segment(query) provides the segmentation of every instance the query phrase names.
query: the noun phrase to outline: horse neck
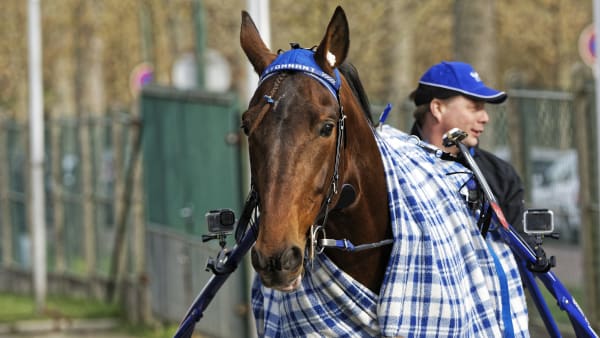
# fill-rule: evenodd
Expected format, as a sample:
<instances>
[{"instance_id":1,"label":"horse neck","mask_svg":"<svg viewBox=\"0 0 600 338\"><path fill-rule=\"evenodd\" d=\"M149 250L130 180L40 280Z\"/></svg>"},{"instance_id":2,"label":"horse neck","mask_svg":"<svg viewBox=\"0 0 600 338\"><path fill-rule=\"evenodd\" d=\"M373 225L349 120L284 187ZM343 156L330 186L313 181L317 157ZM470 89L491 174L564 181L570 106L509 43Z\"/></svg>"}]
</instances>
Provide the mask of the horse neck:
<instances>
[{"instance_id":1,"label":"horse neck","mask_svg":"<svg viewBox=\"0 0 600 338\"><path fill-rule=\"evenodd\" d=\"M342 177L342 183L348 183L353 185L357 192L356 202L348 208L347 212L355 221L350 224L344 224L344 228L357 235L356 241L384 239L389 227L389 214L387 196L387 188L382 159L375 139L373 129L360 109L347 117L346 129L347 144L344 150L344 157Z\"/></svg>"},{"instance_id":2,"label":"horse neck","mask_svg":"<svg viewBox=\"0 0 600 338\"><path fill-rule=\"evenodd\" d=\"M353 185L357 194L355 202L345 209L333 212L327 225L327 233L329 237L338 238L345 238L356 244L373 243L392 237L389 221L389 213L386 182L382 159L371 127L363 113L355 104L352 111L350 106L343 108L347 110L346 135L346 145L344 149L341 182ZM377 294L388 262L391 245L352 254L331 250L326 253L340 268Z\"/></svg>"}]
</instances>

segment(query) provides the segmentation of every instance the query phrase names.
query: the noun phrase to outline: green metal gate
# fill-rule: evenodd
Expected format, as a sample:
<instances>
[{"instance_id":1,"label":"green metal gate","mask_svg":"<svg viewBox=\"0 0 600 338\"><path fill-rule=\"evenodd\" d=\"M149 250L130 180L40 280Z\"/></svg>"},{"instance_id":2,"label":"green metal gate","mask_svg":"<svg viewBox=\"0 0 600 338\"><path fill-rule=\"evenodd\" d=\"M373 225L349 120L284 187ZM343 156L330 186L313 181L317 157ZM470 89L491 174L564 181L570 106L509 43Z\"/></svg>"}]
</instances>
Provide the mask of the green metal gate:
<instances>
[{"instance_id":1,"label":"green metal gate","mask_svg":"<svg viewBox=\"0 0 600 338\"><path fill-rule=\"evenodd\" d=\"M239 109L236 97L231 94L213 94L200 91L185 91L154 86L144 88L141 98L141 112L143 127L143 158L145 201L147 231L146 248L154 314L164 319L180 321L188 307L211 275L203 269L209 256L215 257L219 247L217 243L202 243L200 235L207 232L204 216L207 211L220 208L232 208L239 216L242 200L239 137ZM197 328L202 333L217 337L245 337L248 331L248 289L245 265L241 266L230 278L214 299Z\"/></svg>"},{"instance_id":2,"label":"green metal gate","mask_svg":"<svg viewBox=\"0 0 600 338\"><path fill-rule=\"evenodd\" d=\"M179 91L169 88L151 87L143 91L141 105L143 124L144 183L147 197L147 219L150 223L162 225L186 233L198 235L205 231L203 216L206 210L227 207L239 210L241 200L239 140L239 111L236 99L231 95L218 95L195 91ZM181 217L194 215L193 223L188 220L184 222Z\"/></svg>"}]
</instances>

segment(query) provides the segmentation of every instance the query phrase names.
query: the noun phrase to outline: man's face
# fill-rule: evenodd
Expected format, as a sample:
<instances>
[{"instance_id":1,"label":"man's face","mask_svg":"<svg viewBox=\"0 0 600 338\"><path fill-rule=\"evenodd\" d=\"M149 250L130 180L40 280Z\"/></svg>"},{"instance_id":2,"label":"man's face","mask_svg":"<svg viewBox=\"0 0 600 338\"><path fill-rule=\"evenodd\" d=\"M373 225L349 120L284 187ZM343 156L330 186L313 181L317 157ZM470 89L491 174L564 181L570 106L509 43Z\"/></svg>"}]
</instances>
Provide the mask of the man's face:
<instances>
[{"instance_id":1,"label":"man's face","mask_svg":"<svg viewBox=\"0 0 600 338\"><path fill-rule=\"evenodd\" d=\"M453 128L458 128L467 133L469 135L462 142L469 147L477 145L479 137L483 133L485 124L489 121L489 117L485 109L485 101L474 101L463 96L456 96L442 101L442 113L439 120L442 125L443 130L447 131Z\"/></svg>"}]
</instances>

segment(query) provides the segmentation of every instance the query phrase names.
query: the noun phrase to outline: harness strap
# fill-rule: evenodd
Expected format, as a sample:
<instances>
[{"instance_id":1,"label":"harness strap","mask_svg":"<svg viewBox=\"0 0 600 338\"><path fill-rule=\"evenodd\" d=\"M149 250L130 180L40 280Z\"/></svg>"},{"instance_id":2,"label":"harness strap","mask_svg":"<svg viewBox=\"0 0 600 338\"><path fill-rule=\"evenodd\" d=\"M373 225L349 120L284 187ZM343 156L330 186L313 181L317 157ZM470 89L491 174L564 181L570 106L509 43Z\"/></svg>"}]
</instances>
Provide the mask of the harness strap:
<instances>
[{"instance_id":1,"label":"harness strap","mask_svg":"<svg viewBox=\"0 0 600 338\"><path fill-rule=\"evenodd\" d=\"M372 243L368 243L359 245L355 245L347 239L338 240L334 239L330 239L324 238L317 241L318 242L317 247L324 248L333 248L340 249L344 251L356 252L365 250L372 249L392 244L395 241L392 239L388 239L382 240L378 242Z\"/></svg>"},{"instance_id":2,"label":"harness strap","mask_svg":"<svg viewBox=\"0 0 600 338\"><path fill-rule=\"evenodd\" d=\"M279 77L275 81L275 83L269 94L264 96L266 102L263 106L257 117L248 131L248 135L251 135L254 131L260 124L266 114L269 110L274 104L273 96L278 90L283 80L286 76L286 73L280 73Z\"/></svg>"},{"instance_id":3,"label":"harness strap","mask_svg":"<svg viewBox=\"0 0 600 338\"><path fill-rule=\"evenodd\" d=\"M316 254L320 254L327 248L339 249L344 251L355 252L378 248L384 246L389 245L394 243L394 239L387 239L372 243L368 243L357 245L355 245L347 239L342 239L340 240L327 238L324 226L318 225L312 225L309 230L308 249L308 260L312 268L312 261Z\"/></svg>"}]
</instances>

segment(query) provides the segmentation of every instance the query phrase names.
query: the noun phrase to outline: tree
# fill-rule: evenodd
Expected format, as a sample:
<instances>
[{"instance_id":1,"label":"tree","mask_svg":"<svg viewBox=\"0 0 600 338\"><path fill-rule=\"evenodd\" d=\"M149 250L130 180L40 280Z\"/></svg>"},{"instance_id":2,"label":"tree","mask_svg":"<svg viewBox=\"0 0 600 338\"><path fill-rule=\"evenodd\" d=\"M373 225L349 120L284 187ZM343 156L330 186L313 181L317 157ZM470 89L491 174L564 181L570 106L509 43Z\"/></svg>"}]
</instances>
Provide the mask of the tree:
<instances>
[{"instance_id":1,"label":"tree","mask_svg":"<svg viewBox=\"0 0 600 338\"><path fill-rule=\"evenodd\" d=\"M464 0L455 0L454 5L454 41L453 50L455 60L463 61L472 64L475 69L480 72L486 82L493 86L497 86L496 70L497 66L496 53L497 40L496 35L495 4L495 0L480 0L476 1Z\"/></svg>"}]
</instances>

